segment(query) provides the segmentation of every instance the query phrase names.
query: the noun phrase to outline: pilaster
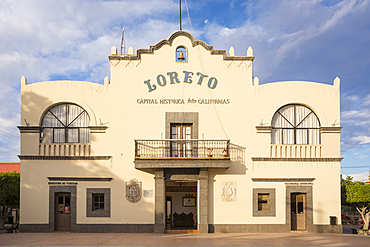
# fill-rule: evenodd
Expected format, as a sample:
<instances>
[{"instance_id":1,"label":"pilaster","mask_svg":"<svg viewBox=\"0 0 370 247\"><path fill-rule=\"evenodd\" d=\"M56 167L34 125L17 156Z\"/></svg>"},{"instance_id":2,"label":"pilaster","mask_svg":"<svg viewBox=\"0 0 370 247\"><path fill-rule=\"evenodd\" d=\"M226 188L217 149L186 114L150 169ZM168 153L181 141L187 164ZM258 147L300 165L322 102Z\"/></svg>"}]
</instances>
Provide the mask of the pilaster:
<instances>
[{"instance_id":1,"label":"pilaster","mask_svg":"<svg viewBox=\"0 0 370 247\"><path fill-rule=\"evenodd\" d=\"M204 168L203 167L200 171L199 176L199 225L199 233L208 233L208 169Z\"/></svg>"},{"instance_id":2,"label":"pilaster","mask_svg":"<svg viewBox=\"0 0 370 247\"><path fill-rule=\"evenodd\" d=\"M154 233L164 233L165 227L165 187L164 174L164 170L162 169L159 169L155 170L155 218Z\"/></svg>"}]
</instances>

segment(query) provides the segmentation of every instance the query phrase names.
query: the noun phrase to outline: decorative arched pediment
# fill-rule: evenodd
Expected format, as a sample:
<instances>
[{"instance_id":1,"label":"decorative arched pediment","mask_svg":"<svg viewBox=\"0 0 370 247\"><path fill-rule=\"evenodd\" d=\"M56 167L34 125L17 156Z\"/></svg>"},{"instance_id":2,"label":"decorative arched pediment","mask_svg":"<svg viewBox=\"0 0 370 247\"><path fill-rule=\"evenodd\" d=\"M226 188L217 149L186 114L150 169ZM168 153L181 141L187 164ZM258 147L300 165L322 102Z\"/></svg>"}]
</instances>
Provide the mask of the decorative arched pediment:
<instances>
[{"instance_id":1,"label":"decorative arched pediment","mask_svg":"<svg viewBox=\"0 0 370 247\"><path fill-rule=\"evenodd\" d=\"M176 31L167 39L163 39L156 44L149 47L149 49L138 49L136 55L132 56L121 55L109 56L109 60L140 60L143 54L154 54L154 51L158 50L165 45L171 46L176 38L182 36L187 37L191 41L192 47L201 46L208 51L210 51L210 55L222 55L224 60L240 60L253 61L255 57L251 56L227 56L226 50L215 50L213 46L208 46L205 42L200 40L196 40L190 33L183 31Z\"/></svg>"}]
</instances>

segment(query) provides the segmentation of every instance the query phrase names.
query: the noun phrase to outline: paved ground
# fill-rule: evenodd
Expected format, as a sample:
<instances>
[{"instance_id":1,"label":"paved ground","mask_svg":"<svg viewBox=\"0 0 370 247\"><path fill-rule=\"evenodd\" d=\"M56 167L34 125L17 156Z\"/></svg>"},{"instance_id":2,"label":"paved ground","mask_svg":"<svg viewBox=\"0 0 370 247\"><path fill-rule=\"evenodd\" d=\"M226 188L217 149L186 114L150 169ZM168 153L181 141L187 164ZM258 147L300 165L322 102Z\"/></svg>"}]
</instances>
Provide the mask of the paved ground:
<instances>
[{"instance_id":1,"label":"paved ground","mask_svg":"<svg viewBox=\"0 0 370 247\"><path fill-rule=\"evenodd\" d=\"M141 234L119 233L103 233L99 234L87 233L19 233L17 234L4 234L0 235L0 246L370 246L370 236L364 236L340 234L279 234L183 234Z\"/></svg>"},{"instance_id":2,"label":"paved ground","mask_svg":"<svg viewBox=\"0 0 370 247\"><path fill-rule=\"evenodd\" d=\"M362 236L351 234L321 234L299 233L287 233L283 234L279 233L261 234L244 233L222 234L154 234L110 233L14 233L12 234L0 234L0 246L370 246L370 236ZM344 226L344 232L350 233L350 229L354 226Z\"/></svg>"}]
</instances>

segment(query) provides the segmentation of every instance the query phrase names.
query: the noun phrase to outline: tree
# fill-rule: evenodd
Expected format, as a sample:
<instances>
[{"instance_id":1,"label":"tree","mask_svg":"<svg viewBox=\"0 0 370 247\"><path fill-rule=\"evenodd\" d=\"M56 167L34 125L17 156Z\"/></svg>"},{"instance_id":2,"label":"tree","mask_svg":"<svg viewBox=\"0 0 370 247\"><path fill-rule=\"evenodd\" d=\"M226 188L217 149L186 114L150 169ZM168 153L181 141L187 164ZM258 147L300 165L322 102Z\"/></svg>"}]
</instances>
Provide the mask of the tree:
<instances>
[{"instance_id":1,"label":"tree","mask_svg":"<svg viewBox=\"0 0 370 247\"><path fill-rule=\"evenodd\" d=\"M5 221L7 217L11 215L12 210L14 206L19 204L20 192L20 173L16 172L7 172L3 173L0 173L0 204L1 208L0 213L0 228L4 228Z\"/></svg>"},{"instance_id":2,"label":"tree","mask_svg":"<svg viewBox=\"0 0 370 247\"><path fill-rule=\"evenodd\" d=\"M369 228L370 205L370 185L366 185L362 183L358 182L355 182L355 183L351 185L347 185L346 189L347 191L347 202L350 203L354 204L357 210L361 215L364 222L365 222L364 227L363 229L368 230Z\"/></svg>"},{"instance_id":3,"label":"tree","mask_svg":"<svg viewBox=\"0 0 370 247\"><path fill-rule=\"evenodd\" d=\"M350 204L346 202L347 196L347 192L346 188L349 184L350 185L354 184L353 179L353 177L349 176L345 177L347 178L345 179L344 180L341 174L341 205L344 206L350 206Z\"/></svg>"}]
</instances>

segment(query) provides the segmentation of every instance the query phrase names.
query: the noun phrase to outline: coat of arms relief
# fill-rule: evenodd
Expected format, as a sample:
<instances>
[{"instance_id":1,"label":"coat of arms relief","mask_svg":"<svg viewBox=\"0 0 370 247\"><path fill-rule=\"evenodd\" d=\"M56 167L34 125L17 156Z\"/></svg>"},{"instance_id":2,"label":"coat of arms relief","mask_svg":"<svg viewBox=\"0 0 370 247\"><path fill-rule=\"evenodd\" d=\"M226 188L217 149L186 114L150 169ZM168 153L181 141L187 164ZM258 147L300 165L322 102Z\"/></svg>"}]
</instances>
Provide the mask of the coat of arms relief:
<instances>
[{"instance_id":1,"label":"coat of arms relief","mask_svg":"<svg viewBox=\"0 0 370 247\"><path fill-rule=\"evenodd\" d=\"M142 195L141 190L142 192L142 182L139 182L135 177L128 182L126 182L126 196L127 200L133 203L135 203L139 201L141 199Z\"/></svg>"}]
</instances>

